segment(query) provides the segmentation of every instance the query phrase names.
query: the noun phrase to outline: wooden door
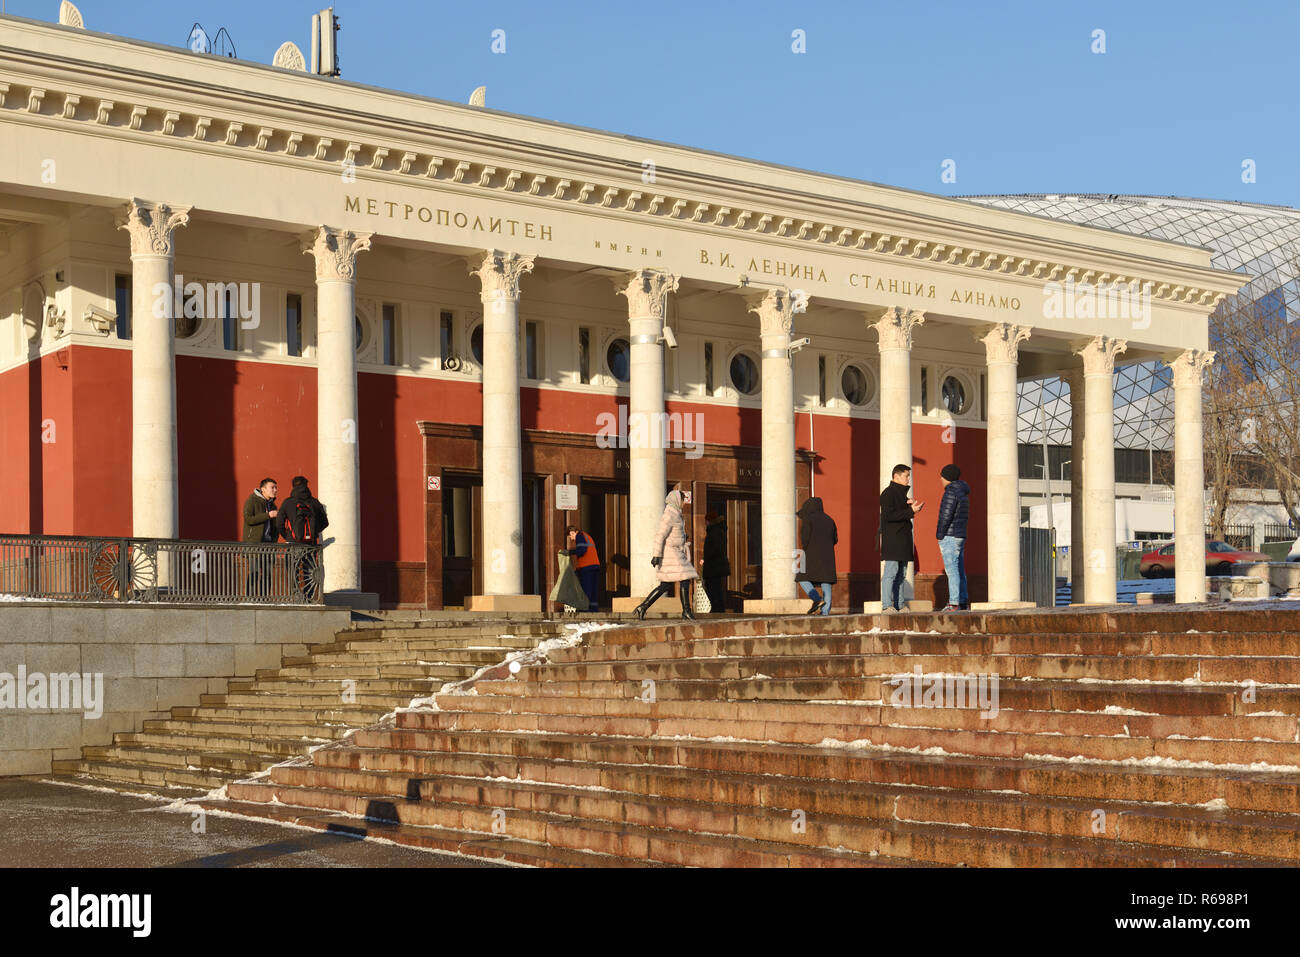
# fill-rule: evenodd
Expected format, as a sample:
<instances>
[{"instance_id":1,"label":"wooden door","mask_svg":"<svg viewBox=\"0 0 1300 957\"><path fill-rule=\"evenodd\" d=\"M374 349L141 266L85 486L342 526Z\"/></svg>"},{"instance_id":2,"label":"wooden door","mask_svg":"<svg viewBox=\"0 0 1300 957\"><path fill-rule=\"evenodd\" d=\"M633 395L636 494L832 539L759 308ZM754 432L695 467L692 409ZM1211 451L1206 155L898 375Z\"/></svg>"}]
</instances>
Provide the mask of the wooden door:
<instances>
[{"instance_id":1,"label":"wooden door","mask_svg":"<svg viewBox=\"0 0 1300 957\"><path fill-rule=\"evenodd\" d=\"M479 546L482 533L482 494L481 479L477 476L449 475L443 477L443 607L462 606L467 596L482 593L482 564Z\"/></svg>"}]
</instances>

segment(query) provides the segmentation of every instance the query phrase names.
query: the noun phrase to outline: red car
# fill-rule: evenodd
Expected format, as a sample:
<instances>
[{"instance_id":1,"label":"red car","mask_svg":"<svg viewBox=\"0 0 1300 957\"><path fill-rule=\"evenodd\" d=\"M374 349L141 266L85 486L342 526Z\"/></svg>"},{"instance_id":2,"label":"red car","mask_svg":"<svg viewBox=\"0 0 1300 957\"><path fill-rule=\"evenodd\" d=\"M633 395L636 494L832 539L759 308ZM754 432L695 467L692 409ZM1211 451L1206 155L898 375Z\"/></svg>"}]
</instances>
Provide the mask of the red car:
<instances>
[{"instance_id":1,"label":"red car","mask_svg":"<svg viewBox=\"0 0 1300 957\"><path fill-rule=\"evenodd\" d=\"M1231 566L1238 562L1265 562L1270 561L1269 557L1259 552L1236 549L1222 541L1208 541L1205 556L1206 574L1219 575L1231 574ZM1174 571L1174 544L1170 543L1155 551L1143 555L1139 567L1140 574L1147 578L1157 578L1172 575Z\"/></svg>"}]
</instances>

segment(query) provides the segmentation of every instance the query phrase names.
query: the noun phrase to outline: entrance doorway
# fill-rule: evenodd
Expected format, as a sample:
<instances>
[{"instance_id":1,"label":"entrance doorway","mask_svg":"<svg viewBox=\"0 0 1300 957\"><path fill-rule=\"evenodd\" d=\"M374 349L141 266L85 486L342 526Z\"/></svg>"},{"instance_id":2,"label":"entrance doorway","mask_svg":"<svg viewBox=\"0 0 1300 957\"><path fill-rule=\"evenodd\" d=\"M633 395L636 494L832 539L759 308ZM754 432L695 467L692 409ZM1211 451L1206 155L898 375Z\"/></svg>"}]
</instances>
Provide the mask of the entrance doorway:
<instances>
[{"instance_id":1,"label":"entrance doorway","mask_svg":"<svg viewBox=\"0 0 1300 957\"><path fill-rule=\"evenodd\" d=\"M744 600L762 598L761 496L757 493L725 490L710 487L707 508L725 517L727 529L727 552L731 570L726 585L726 607L717 611L740 611Z\"/></svg>"},{"instance_id":2,"label":"entrance doorway","mask_svg":"<svg viewBox=\"0 0 1300 957\"><path fill-rule=\"evenodd\" d=\"M601 606L608 608L613 597L627 597L630 593L630 564L628 552L628 491L611 483L584 482L581 488L578 518L580 526L594 541L603 566Z\"/></svg>"},{"instance_id":3,"label":"entrance doorway","mask_svg":"<svg viewBox=\"0 0 1300 957\"><path fill-rule=\"evenodd\" d=\"M442 581L444 607L462 605L468 596L483 594L483 558L478 547L482 534L482 481L480 475L447 473L443 475L442 506L443 552ZM523 594L536 594L542 580L540 523L543 513L540 503L543 482L534 477L525 477L522 490Z\"/></svg>"}]
</instances>

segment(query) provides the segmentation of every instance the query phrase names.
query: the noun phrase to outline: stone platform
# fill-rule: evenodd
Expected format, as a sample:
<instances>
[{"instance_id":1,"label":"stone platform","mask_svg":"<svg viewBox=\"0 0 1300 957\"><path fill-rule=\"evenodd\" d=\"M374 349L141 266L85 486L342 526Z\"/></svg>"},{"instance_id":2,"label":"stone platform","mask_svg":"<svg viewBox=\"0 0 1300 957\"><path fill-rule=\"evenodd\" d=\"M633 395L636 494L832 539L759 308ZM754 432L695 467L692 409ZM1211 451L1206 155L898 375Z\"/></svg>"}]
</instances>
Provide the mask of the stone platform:
<instances>
[{"instance_id":1,"label":"stone platform","mask_svg":"<svg viewBox=\"0 0 1300 957\"><path fill-rule=\"evenodd\" d=\"M973 614L752 618L608 628L589 633L581 646L550 651L547 662L476 684L472 693L438 693L435 709L411 710L254 779L230 781L225 799L200 799L206 807L519 863L565 866L703 865L708 866L1274 866L1300 863L1300 612L1276 604L1242 609L1166 606Z\"/></svg>"}]
</instances>

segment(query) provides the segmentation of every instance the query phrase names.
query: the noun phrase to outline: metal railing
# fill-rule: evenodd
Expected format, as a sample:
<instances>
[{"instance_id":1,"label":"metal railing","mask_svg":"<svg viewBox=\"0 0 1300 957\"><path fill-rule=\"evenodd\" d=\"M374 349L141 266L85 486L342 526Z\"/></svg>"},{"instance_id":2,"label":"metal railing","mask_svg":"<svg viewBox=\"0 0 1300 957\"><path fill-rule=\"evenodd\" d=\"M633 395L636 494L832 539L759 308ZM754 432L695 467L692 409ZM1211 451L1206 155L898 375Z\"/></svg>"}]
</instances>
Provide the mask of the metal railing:
<instances>
[{"instance_id":1,"label":"metal railing","mask_svg":"<svg viewBox=\"0 0 1300 957\"><path fill-rule=\"evenodd\" d=\"M194 603L319 604L323 603L322 546L287 543L242 543L140 538L0 535L0 595L71 601Z\"/></svg>"}]
</instances>

